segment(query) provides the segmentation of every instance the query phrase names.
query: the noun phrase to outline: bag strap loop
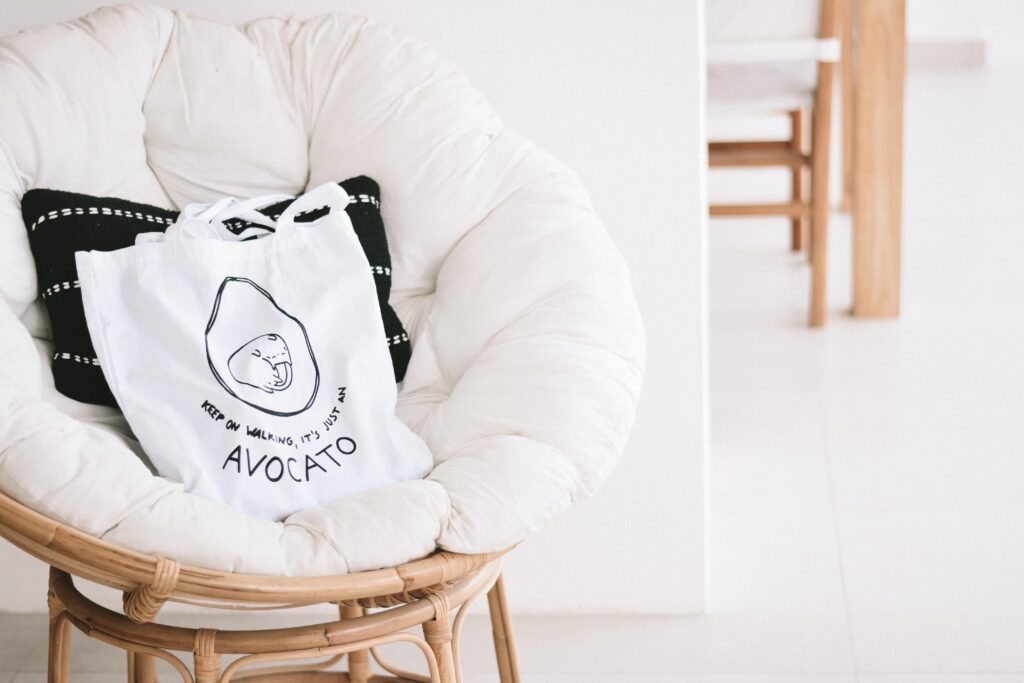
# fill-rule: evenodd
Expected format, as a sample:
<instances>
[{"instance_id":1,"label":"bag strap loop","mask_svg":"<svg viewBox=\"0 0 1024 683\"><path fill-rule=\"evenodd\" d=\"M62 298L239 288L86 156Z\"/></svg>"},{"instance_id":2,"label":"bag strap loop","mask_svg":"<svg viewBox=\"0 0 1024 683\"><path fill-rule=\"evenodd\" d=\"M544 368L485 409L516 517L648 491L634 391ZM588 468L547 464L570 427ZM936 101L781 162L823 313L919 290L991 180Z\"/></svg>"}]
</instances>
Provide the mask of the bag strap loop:
<instances>
[{"instance_id":1,"label":"bag strap loop","mask_svg":"<svg viewBox=\"0 0 1024 683\"><path fill-rule=\"evenodd\" d=\"M233 197L226 197L211 203L195 203L187 205L182 211L176 221L161 235L157 233L148 236L141 241L147 242L158 241L179 241L187 239L209 239L225 241L241 241L253 236L262 236L273 232L275 227L273 219L259 212L257 209L286 200L293 199L292 195L278 193L263 195L245 200L239 200ZM242 220L255 224L238 233L233 232L225 226L225 220Z\"/></svg>"},{"instance_id":2,"label":"bag strap loop","mask_svg":"<svg viewBox=\"0 0 1024 683\"><path fill-rule=\"evenodd\" d=\"M335 212L343 212L345 208L351 201L348 192L338 184L333 182L323 184L307 192L298 198L288 206L278 219L276 229L277 234L283 234L296 227L295 219L298 214L325 207L329 208L329 214ZM311 224L303 223L304 227Z\"/></svg>"}]
</instances>

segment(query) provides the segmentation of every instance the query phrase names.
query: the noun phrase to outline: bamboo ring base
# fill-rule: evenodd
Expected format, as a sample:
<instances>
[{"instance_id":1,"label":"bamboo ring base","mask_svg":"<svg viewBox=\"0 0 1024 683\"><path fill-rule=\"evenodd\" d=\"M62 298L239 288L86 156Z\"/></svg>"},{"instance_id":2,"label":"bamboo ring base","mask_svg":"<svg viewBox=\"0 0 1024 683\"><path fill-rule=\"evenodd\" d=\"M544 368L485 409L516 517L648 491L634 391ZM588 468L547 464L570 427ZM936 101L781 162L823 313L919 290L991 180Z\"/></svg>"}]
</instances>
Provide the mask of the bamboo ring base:
<instances>
[{"instance_id":1,"label":"bamboo ring base","mask_svg":"<svg viewBox=\"0 0 1024 683\"><path fill-rule=\"evenodd\" d=\"M452 582L426 590L423 597L413 597L399 606L371 613L359 605L343 604L337 621L288 628L261 630L222 630L143 623L94 603L79 592L69 574L51 566L49 602L51 627L48 683L68 683L70 667L70 626L76 627L86 635L125 650L129 664L128 683L156 683L155 658L167 661L175 668L184 683L368 683L462 683L458 644L467 605L486 592L491 610L497 659L502 683L519 683L499 560L494 560ZM400 671L380 658L379 647L396 642L412 643L425 658L427 674ZM347 656L348 672L324 670ZM243 655L224 667L220 659L222 654ZM390 674L375 674L370 667L371 658ZM176 652L191 652L192 671ZM422 636L406 630L414 626L422 628ZM306 664L289 663L330 658Z\"/></svg>"},{"instance_id":2,"label":"bamboo ring base","mask_svg":"<svg viewBox=\"0 0 1024 683\"><path fill-rule=\"evenodd\" d=\"M284 672L259 676L247 677L245 680L251 683L353 683L347 672L324 671L311 671L309 672ZM364 679L369 683L394 683L398 681L410 681L411 679L398 678L388 675L373 675L368 679Z\"/></svg>"},{"instance_id":3,"label":"bamboo ring base","mask_svg":"<svg viewBox=\"0 0 1024 683\"><path fill-rule=\"evenodd\" d=\"M129 683L156 683L155 658L171 664L185 683L227 683L246 680L371 683L379 681L409 681L419 683L463 683L459 667L459 638L467 604L487 592L501 683L520 683L518 664L505 591L500 571L500 559L508 550L472 555L441 551L399 566L344 575L307 577L254 575L210 570L128 550L59 523L0 493L0 535L50 566L49 607L50 612L48 683L68 683L70 676L70 628L75 627L87 635L127 651ZM269 610L328 603L339 606L340 620L289 628L248 631L174 627L152 622L166 601L237 610ZM409 642L419 649L427 663L428 675L401 671L380 658L379 646L397 642ZM124 591L124 615L87 600L75 587L71 575ZM317 663L248 670L254 664L326 659ZM324 671L344 657L348 660L348 673ZM191 653L192 670L172 652ZM225 667L220 659L223 654L244 655ZM374 659L390 676L374 675L370 659ZM422 637L404 631L420 626Z\"/></svg>"}]
</instances>

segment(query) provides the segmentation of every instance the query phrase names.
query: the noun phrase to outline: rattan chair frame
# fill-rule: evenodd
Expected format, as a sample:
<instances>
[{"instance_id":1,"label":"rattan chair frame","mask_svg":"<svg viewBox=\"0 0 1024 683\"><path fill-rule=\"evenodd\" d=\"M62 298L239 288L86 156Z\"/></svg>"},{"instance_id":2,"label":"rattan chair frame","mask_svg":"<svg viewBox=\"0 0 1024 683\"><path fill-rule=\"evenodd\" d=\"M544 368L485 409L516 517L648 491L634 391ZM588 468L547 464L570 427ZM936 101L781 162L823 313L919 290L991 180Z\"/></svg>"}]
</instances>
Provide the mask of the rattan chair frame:
<instances>
[{"instance_id":1,"label":"rattan chair frame","mask_svg":"<svg viewBox=\"0 0 1024 683\"><path fill-rule=\"evenodd\" d=\"M87 635L127 651L129 683L154 683L156 658L169 662L187 683L276 682L280 681L373 683L379 681L427 681L431 683L461 683L459 636L469 602L487 593L501 683L519 683L517 655L500 564L503 552L473 555L440 552L396 567L336 576L297 577L232 573L191 566L119 547L51 519L0 493L0 535L50 566L48 605L50 614L48 683L67 683L70 675L70 628L75 627ZM166 602L180 602L230 610L277 609L331 602L339 607L339 620L296 627L256 630L224 630L171 626L153 621ZM427 662L428 675L400 671L380 658L378 647L403 640L419 648ZM71 575L123 591L123 615L87 599L78 590ZM326 658L324 662L242 670L255 664ZM343 657L348 658L348 672L327 670ZM192 652L193 671L174 653ZM243 655L226 667L221 666L221 654ZM374 675L370 661L373 657L389 675ZM416 626L422 628L422 637L406 630Z\"/></svg>"}]
</instances>

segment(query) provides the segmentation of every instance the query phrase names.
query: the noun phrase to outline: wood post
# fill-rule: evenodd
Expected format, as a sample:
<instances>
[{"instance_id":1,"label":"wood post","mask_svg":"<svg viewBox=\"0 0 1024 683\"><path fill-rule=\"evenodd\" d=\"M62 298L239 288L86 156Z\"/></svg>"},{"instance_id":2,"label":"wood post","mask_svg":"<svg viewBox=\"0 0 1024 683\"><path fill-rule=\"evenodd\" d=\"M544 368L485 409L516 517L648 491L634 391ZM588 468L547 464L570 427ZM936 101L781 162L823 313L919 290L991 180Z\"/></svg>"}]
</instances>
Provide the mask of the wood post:
<instances>
[{"instance_id":1,"label":"wood post","mask_svg":"<svg viewBox=\"0 0 1024 683\"><path fill-rule=\"evenodd\" d=\"M348 653L348 679L350 683L368 683L372 676L369 650L359 650ZM355 604L339 606L341 618L347 620L361 618L365 613L364 608Z\"/></svg>"},{"instance_id":2,"label":"wood post","mask_svg":"<svg viewBox=\"0 0 1024 683\"><path fill-rule=\"evenodd\" d=\"M853 90L854 112L857 128L853 143L854 298L853 314L862 317L895 317L900 313L903 139L906 0L857 0L856 82Z\"/></svg>"},{"instance_id":3,"label":"wood post","mask_svg":"<svg viewBox=\"0 0 1024 683\"><path fill-rule=\"evenodd\" d=\"M520 683L520 677L517 653L503 578L500 574L498 578L488 595L488 602L492 626L493 636L501 683Z\"/></svg>"},{"instance_id":4,"label":"wood post","mask_svg":"<svg viewBox=\"0 0 1024 683\"><path fill-rule=\"evenodd\" d=\"M48 683L69 683L70 675L71 624L64 615L64 607L51 591L48 595L49 621L49 633L47 679ZM52 581L55 571L51 567L50 576Z\"/></svg>"},{"instance_id":5,"label":"wood post","mask_svg":"<svg viewBox=\"0 0 1024 683\"><path fill-rule=\"evenodd\" d=\"M790 112L791 128L791 137L789 143L791 149L799 154L804 154L804 142L805 134L804 125L805 113L803 109L798 109ZM791 166L791 199L793 204L801 204L805 203L804 178L804 166ZM805 219L801 216L794 216L791 220L791 236L790 245L791 251L801 251L804 247Z\"/></svg>"},{"instance_id":6,"label":"wood post","mask_svg":"<svg viewBox=\"0 0 1024 683\"><path fill-rule=\"evenodd\" d=\"M851 213L854 193L854 144L856 129L853 92L855 75L854 35L855 13L855 0L841 0L841 57L840 61L842 153L842 196L841 207L844 212Z\"/></svg>"},{"instance_id":7,"label":"wood post","mask_svg":"<svg viewBox=\"0 0 1024 683\"><path fill-rule=\"evenodd\" d=\"M829 174L829 156L824 152L829 143L829 112L820 112L816 106L813 116L813 146L815 150L812 160L811 185L812 202L811 215L810 259L812 275L810 313L810 325L815 327L824 325L827 315L828 295L827 288L828 270ZM821 107L830 109L831 87L826 87L827 95L823 92L817 100ZM819 64L819 69L830 71L834 69L834 64Z\"/></svg>"},{"instance_id":8,"label":"wood post","mask_svg":"<svg viewBox=\"0 0 1024 683\"><path fill-rule=\"evenodd\" d=\"M455 662L452 647L452 632L450 620L450 605L446 594L428 594L428 599L433 603L435 611L435 619L425 622L422 627L424 638L432 650L437 661L440 683L456 683L457 679Z\"/></svg>"},{"instance_id":9,"label":"wood post","mask_svg":"<svg viewBox=\"0 0 1024 683\"><path fill-rule=\"evenodd\" d=\"M811 218L810 257L812 274L809 323L813 327L824 325L827 313L828 245L829 215L830 211L829 190L832 105L836 64L832 62L819 62L812 120L811 201ZM822 3L821 26L820 35L827 37L837 36L839 25L838 9L834 0Z\"/></svg>"},{"instance_id":10,"label":"wood post","mask_svg":"<svg viewBox=\"0 0 1024 683\"><path fill-rule=\"evenodd\" d=\"M127 665L128 679L129 683L157 683L155 667L155 658L148 654L127 650Z\"/></svg>"}]
</instances>

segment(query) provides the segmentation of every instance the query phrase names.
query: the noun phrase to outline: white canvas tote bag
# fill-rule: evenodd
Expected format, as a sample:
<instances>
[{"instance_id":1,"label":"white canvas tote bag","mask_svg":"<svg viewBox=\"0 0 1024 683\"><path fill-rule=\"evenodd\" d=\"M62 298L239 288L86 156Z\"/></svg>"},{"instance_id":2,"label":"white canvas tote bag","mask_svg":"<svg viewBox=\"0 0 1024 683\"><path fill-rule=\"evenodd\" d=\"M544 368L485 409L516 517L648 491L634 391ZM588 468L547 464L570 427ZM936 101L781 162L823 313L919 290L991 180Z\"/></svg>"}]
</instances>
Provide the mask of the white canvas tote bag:
<instances>
[{"instance_id":1,"label":"white canvas tote bag","mask_svg":"<svg viewBox=\"0 0 1024 683\"><path fill-rule=\"evenodd\" d=\"M396 385L370 267L344 209L349 195L335 183L317 187L292 203L275 224L253 209L282 199L278 196L189 207L164 236L156 232L129 248L108 252L77 252L76 258L88 326L105 377L136 436L160 474L184 483L186 490L220 501L251 515L277 521L298 510L318 506L346 494L428 474L433 462L426 445L395 416ZM236 236L222 224L231 216L274 225L274 232L256 227ZM328 205L330 212L314 223L295 223L296 214Z\"/></svg>"}]
</instances>

